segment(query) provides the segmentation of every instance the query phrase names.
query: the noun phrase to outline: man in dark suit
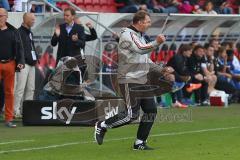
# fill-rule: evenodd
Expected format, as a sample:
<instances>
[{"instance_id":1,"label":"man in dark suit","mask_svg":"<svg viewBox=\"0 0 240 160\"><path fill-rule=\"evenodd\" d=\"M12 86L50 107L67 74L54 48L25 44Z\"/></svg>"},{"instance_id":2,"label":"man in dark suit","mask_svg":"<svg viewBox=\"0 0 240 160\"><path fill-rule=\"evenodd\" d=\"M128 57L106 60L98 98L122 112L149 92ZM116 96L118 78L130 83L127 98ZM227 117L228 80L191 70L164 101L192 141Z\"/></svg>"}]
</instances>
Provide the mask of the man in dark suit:
<instances>
[{"instance_id":1,"label":"man in dark suit","mask_svg":"<svg viewBox=\"0 0 240 160\"><path fill-rule=\"evenodd\" d=\"M55 32L51 40L51 44L52 46L56 46L58 43L57 59L57 63L59 60L59 59L65 56L72 56L72 57L81 55L80 50L85 48L85 38L84 27L74 22L76 13L72 8L66 8L64 11L64 19L65 23L60 25L57 25L55 29Z\"/></svg>"}]
</instances>

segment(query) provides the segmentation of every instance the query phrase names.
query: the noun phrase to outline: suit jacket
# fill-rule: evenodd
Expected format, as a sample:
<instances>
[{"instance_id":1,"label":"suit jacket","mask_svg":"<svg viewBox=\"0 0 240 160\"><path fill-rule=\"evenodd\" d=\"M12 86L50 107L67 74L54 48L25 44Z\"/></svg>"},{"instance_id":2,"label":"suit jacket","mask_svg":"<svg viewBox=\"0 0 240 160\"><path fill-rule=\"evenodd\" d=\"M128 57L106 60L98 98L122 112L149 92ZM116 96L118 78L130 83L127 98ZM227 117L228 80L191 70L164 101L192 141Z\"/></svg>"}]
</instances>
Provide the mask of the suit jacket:
<instances>
[{"instance_id":1,"label":"suit jacket","mask_svg":"<svg viewBox=\"0 0 240 160\"><path fill-rule=\"evenodd\" d=\"M54 34L51 40L51 44L52 46L56 46L58 43L57 60L58 62L60 58L67 56L72 56L72 57L81 55L80 53L80 49L84 49L85 45L85 38L84 27L75 23L74 24L69 34L67 33L66 28L66 23L60 25L60 34L58 38L54 32ZM77 32L78 36L78 40L76 42L72 41L72 35L76 34Z\"/></svg>"}]
</instances>

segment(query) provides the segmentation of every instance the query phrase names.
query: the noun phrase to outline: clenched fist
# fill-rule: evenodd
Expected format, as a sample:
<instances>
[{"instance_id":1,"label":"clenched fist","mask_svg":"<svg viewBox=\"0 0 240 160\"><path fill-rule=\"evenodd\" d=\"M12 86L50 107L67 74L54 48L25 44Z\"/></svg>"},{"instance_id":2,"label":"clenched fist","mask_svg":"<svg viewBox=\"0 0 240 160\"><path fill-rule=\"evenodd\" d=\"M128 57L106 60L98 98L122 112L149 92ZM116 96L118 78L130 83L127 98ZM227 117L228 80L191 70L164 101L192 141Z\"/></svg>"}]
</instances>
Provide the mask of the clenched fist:
<instances>
[{"instance_id":1,"label":"clenched fist","mask_svg":"<svg viewBox=\"0 0 240 160\"><path fill-rule=\"evenodd\" d=\"M77 41L78 39L78 34L76 33L77 34L73 34L72 37L72 41Z\"/></svg>"},{"instance_id":2,"label":"clenched fist","mask_svg":"<svg viewBox=\"0 0 240 160\"><path fill-rule=\"evenodd\" d=\"M161 44L162 43L166 40L165 36L161 34L160 34L158 35L157 35L156 39L157 43Z\"/></svg>"}]
</instances>

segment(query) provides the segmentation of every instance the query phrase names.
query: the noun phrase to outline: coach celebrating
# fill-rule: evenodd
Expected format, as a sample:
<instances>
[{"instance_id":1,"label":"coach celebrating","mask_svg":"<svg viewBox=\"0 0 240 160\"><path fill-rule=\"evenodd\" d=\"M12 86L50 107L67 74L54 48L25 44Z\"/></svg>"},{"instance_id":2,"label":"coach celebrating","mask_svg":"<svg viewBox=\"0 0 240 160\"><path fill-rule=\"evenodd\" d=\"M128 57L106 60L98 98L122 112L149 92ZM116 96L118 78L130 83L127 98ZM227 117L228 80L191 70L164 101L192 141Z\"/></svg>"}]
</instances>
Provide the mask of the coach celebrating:
<instances>
[{"instance_id":1,"label":"coach celebrating","mask_svg":"<svg viewBox=\"0 0 240 160\"><path fill-rule=\"evenodd\" d=\"M147 97L139 96L137 92L133 90L133 88L138 89L146 87L148 83L149 79L149 75L153 70L157 70L165 80L170 81L176 80L172 74L173 70L171 67L163 68L152 63L147 54L151 52L155 48L165 41L165 38L162 34L158 35L154 41L150 42L144 38L144 34L151 25L151 21L150 16L147 12L143 11L138 11L133 18L133 24L122 31L119 38L119 44L118 49L119 53L118 72L118 81L122 95L124 99L126 106L126 111L118 114L104 121L100 121L96 123L95 128L95 139L100 146L103 142L103 139L107 129L119 127L129 123L133 120L138 118L140 109L140 106L144 113L141 119L137 133L136 141L133 146L133 150L151 150L151 147L147 146L146 142L155 119L157 112L157 110L153 95ZM163 84L158 89L164 88Z\"/></svg>"}]
</instances>

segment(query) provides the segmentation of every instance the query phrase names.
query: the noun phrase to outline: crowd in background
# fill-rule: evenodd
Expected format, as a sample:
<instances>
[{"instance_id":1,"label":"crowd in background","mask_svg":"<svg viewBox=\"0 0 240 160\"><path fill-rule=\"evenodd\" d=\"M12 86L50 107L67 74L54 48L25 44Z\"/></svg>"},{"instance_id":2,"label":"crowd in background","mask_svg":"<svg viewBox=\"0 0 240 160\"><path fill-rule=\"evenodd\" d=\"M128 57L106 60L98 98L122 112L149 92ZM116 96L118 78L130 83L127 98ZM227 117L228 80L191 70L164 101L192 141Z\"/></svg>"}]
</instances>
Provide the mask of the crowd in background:
<instances>
[{"instance_id":1,"label":"crowd in background","mask_svg":"<svg viewBox=\"0 0 240 160\"><path fill-rule=\"evenodd\" d=\"M125 4L123 6L119 7L118 11L121 13L133 13L139 10L145 10L151 13L179 13L192 14L190 13L197 14L232 14L239 13L238 9L239 9L240 2L239 1L229 0L205 0L207 1L201 0L116 0L117 3Z\"/></svg>"},{"instance_id":2,"label":"crowd in background","mask_svg":"<svg viewBox=\"0 0 240 160\"><path fill-rule=\"evenodd\" d=\"M173 13L196 14L239 14L240 1L236 0L115 0L114 5L116 6L119 13L134 13L140 10L145 10L151 13ZM9 11L14 11L18 12L25 11L29 11L37 13L42 12L43 10L41 5L34 4L27 7L28 0L0 0L0 7L2 7ZM53 5L61 8L61 5L53 0L49 0L47 1ZM71 1L77 5L78 5L78 1ZM47 10L51 10L48 7Z\"/></svg>"}]
</instances>

